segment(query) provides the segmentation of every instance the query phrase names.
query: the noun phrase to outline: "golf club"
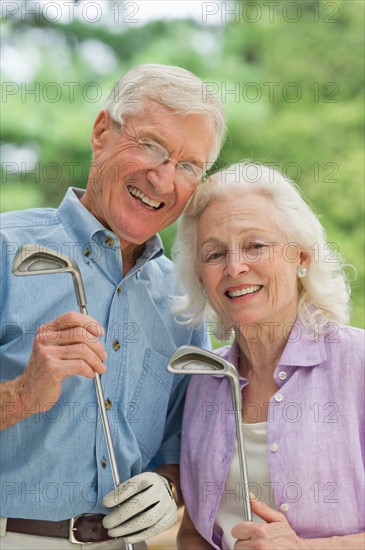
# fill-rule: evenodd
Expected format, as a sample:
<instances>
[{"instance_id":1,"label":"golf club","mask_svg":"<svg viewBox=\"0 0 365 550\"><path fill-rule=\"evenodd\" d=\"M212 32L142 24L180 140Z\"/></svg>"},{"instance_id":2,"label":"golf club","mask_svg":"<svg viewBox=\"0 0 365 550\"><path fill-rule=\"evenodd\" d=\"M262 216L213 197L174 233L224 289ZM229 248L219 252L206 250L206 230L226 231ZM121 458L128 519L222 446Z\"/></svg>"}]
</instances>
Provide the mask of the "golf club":
<instances>
[{"instance_id":1,"label":"golf club","mask_svg":"<svg viewBox=\"0 0 365 550\"><path fill-rule=\"evenodd\" d=\"M67 256L38 244L33 244L29 245L24 245L19 248L14 259L12 269L13 274L17 276L27 276L49 274L69 273L72 275L75 291L80 312L87 315L86 300L85 292L80 270L76 262ZM120 484L120 478L117 465L104 398L100 375L95 373L94 381L99 408L101 415L105 439L115 488ZM125 544L126 550L133 550L133 546L129 544Z\"/></svg>"},{"instance_id":2,"label":"golf club","mask_svg":"<svg viewBox=\"0 0 365 550\"><path fill-rule=\"evenodd\" d=\"M241 417L242 401L240 385L238 374L236 368L230 363L224 359L213 353L199 348L195 346L185 345L178 348L171 358L167 367L168 371L175 374L191 374L208 375L217 374L229 377L231 384L231 391L232 403L235 413L236 434L238 450L241 484L243 501L244 517L244 521L252 521L252 516L248 491L248 477L243 437L241 427Z\"/></svg>"}]
</instances>

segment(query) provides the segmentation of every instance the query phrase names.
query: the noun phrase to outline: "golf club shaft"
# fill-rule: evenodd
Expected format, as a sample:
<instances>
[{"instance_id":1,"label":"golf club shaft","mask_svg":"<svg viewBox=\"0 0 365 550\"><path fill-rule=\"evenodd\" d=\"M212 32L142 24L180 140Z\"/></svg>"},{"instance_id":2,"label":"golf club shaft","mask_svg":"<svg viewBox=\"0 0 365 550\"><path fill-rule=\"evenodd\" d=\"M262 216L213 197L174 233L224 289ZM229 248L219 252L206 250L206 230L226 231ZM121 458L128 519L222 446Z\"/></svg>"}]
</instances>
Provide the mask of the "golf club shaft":
<instances>
[{"instance_id":1,"label":"golf club shaft","mask_svg":"<svg viewBox=\"0 0 365 550\"><path fill-rule=\"evenodd\" d=\"M99 408L101 414L103 429L109 457L113 479L115 488L120 484L120 478L117 465L114 448L112 440L109 421L105 405L105 400L101 383L101 379L99 374L95 373L94 381ZM85 305L80 305L80 312L87 315L87 309Z\"/></svg>"},{"instance_id":2,"label":"golf club shaft","mask_svg":"<svg viewBox=\"0 0 365 550\"><path fill-rule=\"evenodd\" d=\"M253 521L252 516L248 487L248 476L246 460L244 443L241 424L242 424L241 416L242 402L241 393L238 380L236 385L234 380L231 378L232 399L232 403L234 407L235 415L236 433L238 453L240 473L241 489L243 501L244 521Z\"/></svg>"},{"instance_id":3,"label":"golf club shaft","mask_svg":"<svg viewBox=\"0 0 365 550\"><path fill-rule=\"evenodd\" d=\"M113 444L111 434L109 421L105 405L105 401L102 387L100 375L96 372L94 379L95 386L96 392L99 408L101 415L104 434L109 458L110 462L114 485L116 489L120 483L120 478ZM80 312L87 315L87 309L85 305L80 305ZM125 543L125 550L133 550L133 545Z\"/></svg>"},{"instance_id":4,"label":"golf club shaft","mask_svg":"<svg viewBox=\"0 0 365 550\"><path fill-rule=\"evenodd\" d=\"M105 402L102 388L100 375L96 372L94 379L95 386L99 408L101 414L103 429L109 457L113 479L115 488L120 484L120 479L113 445L111 436L110 427L105 406Z\"/></svg>"},{"instance_id":5,"label":"golf club shaft","mask_svg":"<svg viewBox=\"0 0 365 550\"><path fill-rule=\"evenodd\" d=\"M252 516L249 497L248 488L248 477L244 446L242 431L240 414L240 410L236 410L236 430L238 451L239 463L241 478L242 492L244 515L244 521L253 521Z\"/></svg>"}]
</instances>

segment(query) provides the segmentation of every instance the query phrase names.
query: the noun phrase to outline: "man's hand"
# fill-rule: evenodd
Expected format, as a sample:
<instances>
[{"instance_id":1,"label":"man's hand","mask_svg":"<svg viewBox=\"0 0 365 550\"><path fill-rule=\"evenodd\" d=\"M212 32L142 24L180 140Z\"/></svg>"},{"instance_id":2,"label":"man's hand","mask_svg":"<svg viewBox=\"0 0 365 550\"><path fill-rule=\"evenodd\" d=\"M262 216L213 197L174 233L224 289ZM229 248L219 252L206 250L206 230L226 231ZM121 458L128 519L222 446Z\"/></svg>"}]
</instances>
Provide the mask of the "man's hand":
<instances>
[{"instance_id":1,"label":"man's hand","mask_svg":"<svg viewBox=\"0 0 365 550\"><path fill-rule=\"evenodd\" d=\"M51 408L58 400L61 392L63 379L77 375L93 378L96 373L102 374L107 370L103 362L106 358L106 354L98 338L104 334L104 329L91 317L77 312L69 312L42 326L37 331L30 360L27 368L22 375L15 379L0 383L0 430L5 429L23 420L27 417L38 412L44 412Z\"/></svg>"},{"instance_id":2,"label":"man's hand","mask_svg":"<svg viewBox=\"0 0 365 550\"><path fill-rule=\"evenodd\" d=\"M32 409L44 411L51 407L59 399L63 380L68 377L76 375L81 375L92 379L96 373L103 374L106 368L103 362L107 357L99 338L104 332L103 328L91 317L80 313L69 312L42 326L37 331L28 367L23 374L17 381L22 400L25 404L27 409Z\"/></svg>"},{"instance_id":3,"label":"man's hand","mask_svg":"<svg viewBox=\"0 0 365 550\"><path fill-rule=\"evenodd\" d=\"M135 476L120 485L104 497L103 504L108 508L115 508L103 518L103 524L111 537L122 537L126 543L133 544L148 539L173 526L177 520L177 506L168 481L157 473L147 472Z\"/></svg>"}]
</instances>

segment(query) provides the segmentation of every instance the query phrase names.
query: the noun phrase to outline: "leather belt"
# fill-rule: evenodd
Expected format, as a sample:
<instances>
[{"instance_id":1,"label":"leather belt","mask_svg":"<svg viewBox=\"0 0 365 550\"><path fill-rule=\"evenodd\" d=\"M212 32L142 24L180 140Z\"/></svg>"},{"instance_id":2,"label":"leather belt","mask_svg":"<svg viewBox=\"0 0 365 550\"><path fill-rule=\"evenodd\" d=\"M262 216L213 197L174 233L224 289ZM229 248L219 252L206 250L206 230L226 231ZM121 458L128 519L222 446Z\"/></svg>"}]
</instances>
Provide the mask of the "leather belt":
<instances>
[{"instance_id":1,"label":"leather belt","mask_svg":"<svg viewBox=\"0 0 365 550\"><path fill-rule=\"evenodd\" d=\"M113 540L108 535L107 530L103 527L102 522L104 515L100 514L95 515L89 514L77 516L69 520L65 520L57 522L41 520L35 520L16 518L8 518L6 530L12 532L31 535L60 538L68 539L72 542L76 543L99 542L109 540Z\"/></svg>"}]
</instances>

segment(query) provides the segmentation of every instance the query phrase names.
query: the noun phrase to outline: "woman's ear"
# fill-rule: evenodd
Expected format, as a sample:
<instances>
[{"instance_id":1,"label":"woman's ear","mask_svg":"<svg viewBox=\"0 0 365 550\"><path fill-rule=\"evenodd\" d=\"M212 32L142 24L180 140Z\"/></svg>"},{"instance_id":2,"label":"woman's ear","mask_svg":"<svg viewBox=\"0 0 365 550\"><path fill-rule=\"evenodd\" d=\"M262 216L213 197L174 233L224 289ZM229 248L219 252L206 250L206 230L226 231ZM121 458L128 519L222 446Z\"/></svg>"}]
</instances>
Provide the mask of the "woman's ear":
<instances>
[{"instance_id":1,"label":"woman's ear","mask_svg":"<svg viewBox=\"0 0 365 550\"><path fill-rule=\"evenodd\" d=\"M310 267L311 261L311 257L309 253L310 252L304 251L306 250L301 250L300 255L300 264L308 269Z\"/></svg>"}]
</instances>

